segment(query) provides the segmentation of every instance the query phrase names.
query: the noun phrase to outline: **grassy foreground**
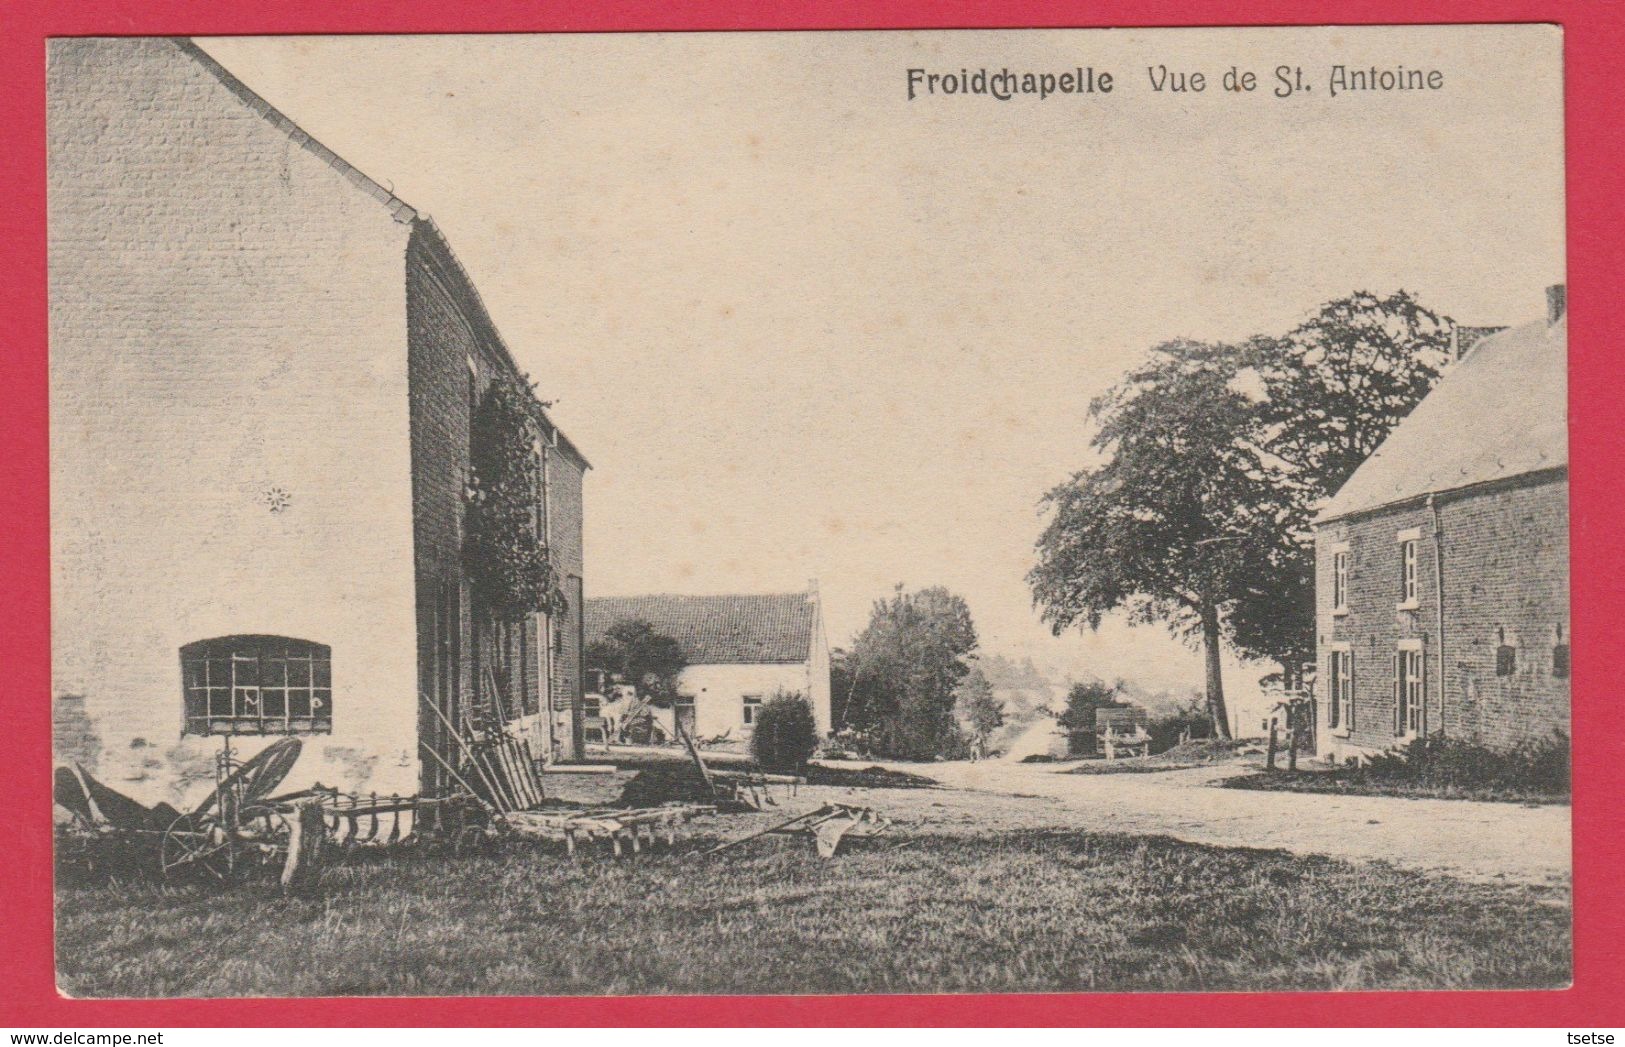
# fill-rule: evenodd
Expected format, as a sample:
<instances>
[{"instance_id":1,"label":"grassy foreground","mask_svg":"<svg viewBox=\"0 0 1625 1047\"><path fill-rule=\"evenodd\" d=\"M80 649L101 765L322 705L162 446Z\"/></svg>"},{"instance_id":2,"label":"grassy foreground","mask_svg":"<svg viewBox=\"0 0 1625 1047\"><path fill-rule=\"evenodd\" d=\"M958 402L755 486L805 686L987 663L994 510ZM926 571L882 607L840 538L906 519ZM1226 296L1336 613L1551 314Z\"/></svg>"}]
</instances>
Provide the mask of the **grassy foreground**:
<instances>
[{"instance_id":1,"label":"grassy foreground","mask_svg":"<svg viewBox=\"0 0 1625 1047\"><path fill-rule=\"evenodd\" d=\"M1568 791L1521 784L1487 783L1465 783L1424 779L1386 778L1366 773L1358 769L1300 770L1296 772L1282 770L1235 776L1220 783L1223 787L1238 789L1340 795L1376 796L1533 804L1568 804L1572 800Z\"/></svg>"},{"instance_id":2,"label":"grassy foreground","mask_svg":"<svg viewBox=\"0 0 1625 1047\"><path fill-rule=\"evenodd\" d=\"M1486 885L1283 853L1206 847L1157 838L1054 832L1020 832L987 837L884 837L825 862L802 840L760 840L710 858L696 854L706 841L680 842L676 850L619 862L595 853L573 861L537 846L460 859L385 859L331 870L312 897L286 897L252 884L218 892L152 884L112 884L62 889L58 901L58 964L61 989L73 996L786 993L1199 989L1524 988L1563 986L1570 978L1570 914L1566 892Z\"/></svg>"}]
</instances>

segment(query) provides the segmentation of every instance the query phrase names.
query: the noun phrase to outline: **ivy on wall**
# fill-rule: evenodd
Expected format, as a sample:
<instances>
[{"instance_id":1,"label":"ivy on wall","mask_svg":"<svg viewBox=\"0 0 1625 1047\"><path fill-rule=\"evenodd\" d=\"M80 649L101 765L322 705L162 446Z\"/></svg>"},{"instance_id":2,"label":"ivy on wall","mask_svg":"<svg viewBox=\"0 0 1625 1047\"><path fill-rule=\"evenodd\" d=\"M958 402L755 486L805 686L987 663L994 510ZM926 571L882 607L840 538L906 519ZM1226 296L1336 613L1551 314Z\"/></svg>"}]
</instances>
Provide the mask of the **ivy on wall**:
<instances>
[{"instance_id":1,"label":"ivy on wall","mask_svg":"<svg viewBox=\"0 0 1625 1047\"><path fill-rule=\"evenodd\" d=\"M564 610L565 598L541 530L540 496L542 480L536 448L542 433L530 407L530 392L512 381L498 380L490 385L471 419L471 474L464 559L474 587L495 618L516 623L531 613L559 614Z\"/></svg>"}]
</instances>

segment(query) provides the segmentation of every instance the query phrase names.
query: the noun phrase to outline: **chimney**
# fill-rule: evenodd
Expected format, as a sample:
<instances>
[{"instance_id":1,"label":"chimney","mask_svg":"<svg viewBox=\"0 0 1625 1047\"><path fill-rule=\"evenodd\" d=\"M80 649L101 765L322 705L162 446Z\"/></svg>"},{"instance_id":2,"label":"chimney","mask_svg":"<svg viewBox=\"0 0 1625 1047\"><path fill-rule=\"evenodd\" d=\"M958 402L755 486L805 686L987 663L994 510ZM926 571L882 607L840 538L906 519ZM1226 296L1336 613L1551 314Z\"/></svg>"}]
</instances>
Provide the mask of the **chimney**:
<instances>
[{"instance_id":1,"label":"chimney","mask_svg":"<svg viewBox=\"0 0 1625 1047\"><path fill-rule=\"evenodd\" d=\"M1566 313L1566 284L1553 284L1546 289L1547 309L1547 324L1554 324L1563 318Z\"/></svg>"}]
</instances>

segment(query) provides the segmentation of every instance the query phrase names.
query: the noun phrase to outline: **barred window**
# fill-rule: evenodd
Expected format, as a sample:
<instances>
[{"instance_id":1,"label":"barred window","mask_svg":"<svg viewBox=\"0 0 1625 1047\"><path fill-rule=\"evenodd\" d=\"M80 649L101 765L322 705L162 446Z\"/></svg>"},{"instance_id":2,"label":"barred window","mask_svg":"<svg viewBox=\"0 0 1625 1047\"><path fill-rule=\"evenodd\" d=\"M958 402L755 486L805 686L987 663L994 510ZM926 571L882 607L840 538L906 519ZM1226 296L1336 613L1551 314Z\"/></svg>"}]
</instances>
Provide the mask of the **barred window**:
<instances>
[{"instance_id":1,"label":"barred window","mask_svg":"<svg viewBox=\"0 0 1625 1047\"><path fill-rule=\"evenodd\" d=\"M231 734L323 734L331 732L332 702L330 648L326 645L278 636L240 635L197 641L180 649L184 707L183 733L198 735Z\"/></svg>"}]
</instances>

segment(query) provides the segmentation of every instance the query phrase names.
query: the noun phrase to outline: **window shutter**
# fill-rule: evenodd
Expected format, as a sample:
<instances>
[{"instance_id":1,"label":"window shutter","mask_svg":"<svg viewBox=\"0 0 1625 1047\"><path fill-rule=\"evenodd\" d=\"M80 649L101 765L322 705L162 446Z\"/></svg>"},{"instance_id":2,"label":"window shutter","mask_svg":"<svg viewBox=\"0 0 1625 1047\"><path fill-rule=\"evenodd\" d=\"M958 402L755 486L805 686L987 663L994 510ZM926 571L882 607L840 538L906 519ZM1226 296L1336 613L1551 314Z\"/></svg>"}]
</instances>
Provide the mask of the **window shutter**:
<instances>
[{"instance_id":1,"label":"window shutter","mask_svg":"<svg viewBox=\"0 0 1625 1047\"><path fill-rule=\"evenodd\" d=\"M1392 657L1393 671L1393 688L1394 698L1393 711L1394 733L1397 737L1402 734L1402 700L1403 681L1401 677L1401 656L1396 652Z\"/></svg>"},{"instance_id":2,"label":"window shutter","mask_svg":"<svg viewBox=\"0 0 1625 1047\"><path fill-rule=\"evenodd\" d=\"M1329 683L1329 694L1330 704L1327 710L1327 722L1329 727L1334 728L1339 727L1338 702L1338 686L1339 688L1338 660L1340 656L1337 651L1330 651L1327 675Z\"/></svg>"}]
</instances>

